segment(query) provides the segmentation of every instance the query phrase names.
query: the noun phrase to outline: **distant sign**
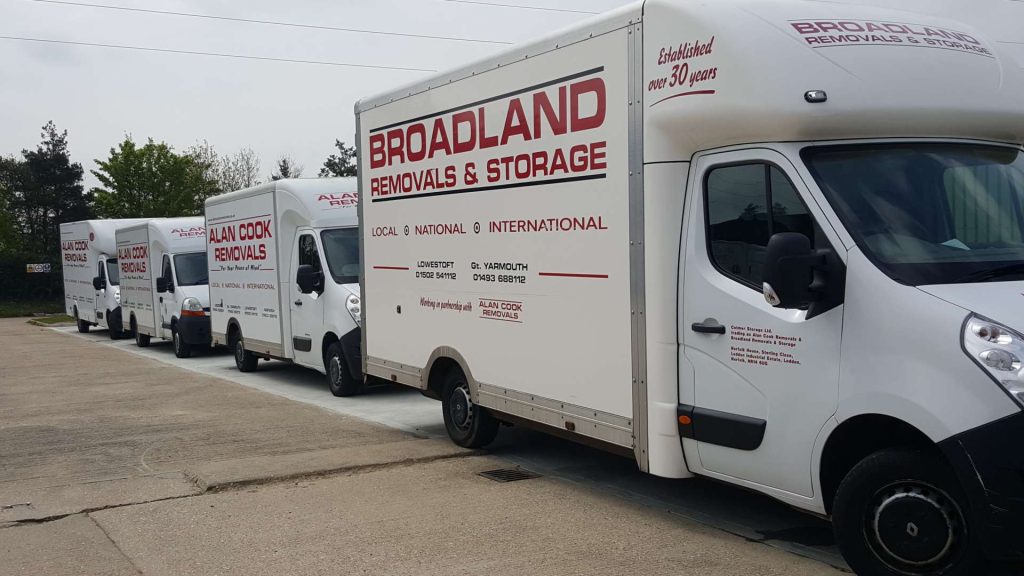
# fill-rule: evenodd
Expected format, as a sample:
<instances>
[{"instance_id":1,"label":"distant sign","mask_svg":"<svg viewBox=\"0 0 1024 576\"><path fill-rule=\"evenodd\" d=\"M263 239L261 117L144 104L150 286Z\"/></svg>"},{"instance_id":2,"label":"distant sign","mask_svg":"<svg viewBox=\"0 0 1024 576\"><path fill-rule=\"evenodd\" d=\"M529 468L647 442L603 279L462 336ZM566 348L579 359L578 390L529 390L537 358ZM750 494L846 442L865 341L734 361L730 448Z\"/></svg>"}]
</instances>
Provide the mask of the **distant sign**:
<instances>
[{"instance_id":1,"label":"distant sign","mask_svg":"<svg viewBox=\"0 0 1024 576\"><path fill-rule=\"evenodd\" d=\"M26 264L26 273L51 273L51 263L39 263L37 264Z\"/></svg>"}]
</instances>

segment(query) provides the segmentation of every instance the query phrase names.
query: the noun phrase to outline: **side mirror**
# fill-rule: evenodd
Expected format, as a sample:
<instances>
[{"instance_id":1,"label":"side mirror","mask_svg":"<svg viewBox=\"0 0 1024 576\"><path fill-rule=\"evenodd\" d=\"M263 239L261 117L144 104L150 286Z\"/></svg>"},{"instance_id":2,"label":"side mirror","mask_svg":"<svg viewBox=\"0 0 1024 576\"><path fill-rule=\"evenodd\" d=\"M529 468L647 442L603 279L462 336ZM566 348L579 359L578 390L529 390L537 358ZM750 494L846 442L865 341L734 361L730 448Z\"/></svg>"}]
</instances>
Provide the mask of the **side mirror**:
<instances>
[{"instance_id":1,"label":"side mirror","mask_svg":"<svg viewBox=\"0 0 1024 576\"><path fill-rule=\"evenodd\" d=\"M162 277L158 277L156 280L156 291L159 293L164 293L168 291L167 283L166 278Z\"/></svg>"},{"instance_id":2,"label":"side mirror","mask_svg":"<svg viewBox=\"0 0 1024 576\"><path fill-rule=\"evenodd\" d=\"M296 275L296 282L300 291L305 294L322 291L323 285L323 276L322 272L316 271L312 265L300 265L297 270Z\"/></svg>"},{"instance_id":3,"label":"side mirror","mask_svg":"<svg viewBox=\"0 0 1024 576\"><path fill-rule=\"evenodd\" d=\"M99 276L93 278L92 284L95 290L98 291L105 289L106 283L104 279Z\"/></svg>"},{"instance_id":4,"label":"side mirror","mask_svg":"<svg viewBox=\"0 0 1024 576\"><path fill-rule=\"evenodd\" d=\"M815 270L826 265L826 251L816 251L812 249L810 239L805 235L798 233L777 233L770 238L765 255L763 293L767 302L776 308L791 309L805 308L820 298L824 290L824 282Z\"/></svg>"}]
</instances>

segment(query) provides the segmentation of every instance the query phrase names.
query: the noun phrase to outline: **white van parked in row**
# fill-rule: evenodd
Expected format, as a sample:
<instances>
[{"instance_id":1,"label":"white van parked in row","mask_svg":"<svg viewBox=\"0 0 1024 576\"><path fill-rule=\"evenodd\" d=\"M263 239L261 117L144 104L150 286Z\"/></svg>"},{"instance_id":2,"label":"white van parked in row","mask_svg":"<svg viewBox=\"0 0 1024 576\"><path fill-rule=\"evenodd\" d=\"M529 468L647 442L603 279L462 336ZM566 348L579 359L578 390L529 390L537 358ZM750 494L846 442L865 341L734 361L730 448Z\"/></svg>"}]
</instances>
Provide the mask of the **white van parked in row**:
<instances>
[{"instance_id":1,"label":"white van parked in row","mask_svg":"<svg viewBox=\"0 0 1024 576\"><path fill-rule=\"evenodd\" d=\"M89 220L60 224L61 252L66 313L75 318L79 332L87 333L92 326L108 328L111 339L121 336L121 310L115 232L118 227L146 221L142 219L112 219L108 220Z\"/></svg>"},{"instance_id":2,"label":"white van parked in row","mask_svg":"<svg viewBox=\"0 0 1024 576\"><path fill-rule=\"evenodd\" d=\"M982 574L983 558L1024 562L1024 55L1021 39L909 8L924 2L814 2L798 0L648 0L484 61L357 103L363 258L364 369L367 374L403 383L441 400L448 435L461 446L482 446L494 438L500 422L526 422L635 456L640 469L666 478L705 476L765 493L811 513L831 517L845 559L860 574ZM1023 3L998 2L1000 9L1016 9L1017 35Z\"/></svg>"},{"instance_id":3,"label":"white van parked in row","mask_svg":"<svg viewBox=\"0 0 1024 576\"><path fill-rule=\"evenodd\" d=\"M209 348L211 342L210 329L208 275L204 217L185 217L152 220L116 230L116 241L121 285L122 327L134 336L138 347L148 346L152 337L172 340L175 354L179 358L190 357L193 350Z\"/></svg>"},{"instance_id":4,"label":"white van parked in row","mask_svg":"<svg viewBox=\"0 0 1024 576\"><path fill-rule=\"evenodd\" d=\"M339 397L358 393L364 388L360 356L360 308L357 197L355 177L281 180L207 199L205 212L207 231L212 330L212 343L228 345L233 351L238 370L255 371L259 358L291 361L326 374L331 392Z\"/></svg>"}]
</instances>

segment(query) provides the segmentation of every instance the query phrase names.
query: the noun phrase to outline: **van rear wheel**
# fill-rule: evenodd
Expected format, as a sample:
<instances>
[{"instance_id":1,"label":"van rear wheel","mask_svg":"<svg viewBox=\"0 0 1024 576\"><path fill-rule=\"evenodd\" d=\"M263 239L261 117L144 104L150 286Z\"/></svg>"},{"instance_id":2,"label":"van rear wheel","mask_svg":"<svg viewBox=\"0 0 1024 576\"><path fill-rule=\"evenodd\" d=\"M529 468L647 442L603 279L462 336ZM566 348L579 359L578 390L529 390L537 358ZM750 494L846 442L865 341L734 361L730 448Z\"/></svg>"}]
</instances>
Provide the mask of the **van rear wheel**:
<instances>
[{"instance_id":1,"label":"van rear wheel","mask_svg":"<svg viewBox=\"0 0 1024 576\"><path fill-rule=\"evenodd\" d=\"M479 448L493 442L498 432L500 422L485 409L472 402L468 381L461 369L456 366L447 373L443 389L442 400L443 415L446 429L452 441L458 445L468 448Z\"/></svg>"},{"instance_id":2,"label":"van rear wheel","mask_svg":"<svg viewBox=\"0 0 1024 576\"><path fill-rule=\"evenodd\" d=\"M243 339L241 333L237 333L234 338L233 349L236 366L240 372L252 372L257 369L258 361L258 357L245 349Z\"/></svg>"},{"instance_id":3,"label":"van rear wheel","mask_svg":"<svg viewBox=\"0 0 1024 576\"><path fill-rule=\"evenodd\" d=\"M364 391L364 383L356 379L352 374L339 342L335 342L328 347L325 359L325 365L329 387L334 396L343 397L358 395Z\"/></svg>"},{"instance_id":4,"label":"van rear wheel","mask_svg":"<svg viewBox=\"0 0 1024 576\"><path fill-rule=\"evenodd\" d=\"M79 333L88 333L90 329L90 324L82 320L78 317L77 307L74 312L75 318L77 325L77 329Z\"/></svg>"},{"instance_id":5,"label":"van rear wheel","mask_svg":"<svg viewBox=\"0 0 1024 576\"><path fill-rule=\"evenodd\" d=\"M137 347L144 348L149 346L151 339L149 335L144 334L139 331L136 323L134 317L133 317L131 321L130 327L134 337Z\"/></svg>"},{"instance_id":6,"label":"van rear wheel","mask_svg":"<svg viewBox=\"0 0 1024 576\"><path fill-rule=\"evenodd\" d=\"M906 449L889 449L874 453L857 464L840 484L833 504L833 523L837 541L844 557L855 573L878 575L927 575L962 576L984 572L981 556L981 544L970 528L969 504L953 472L937 457L924 452Z\"/></svg>"}]
</instances>

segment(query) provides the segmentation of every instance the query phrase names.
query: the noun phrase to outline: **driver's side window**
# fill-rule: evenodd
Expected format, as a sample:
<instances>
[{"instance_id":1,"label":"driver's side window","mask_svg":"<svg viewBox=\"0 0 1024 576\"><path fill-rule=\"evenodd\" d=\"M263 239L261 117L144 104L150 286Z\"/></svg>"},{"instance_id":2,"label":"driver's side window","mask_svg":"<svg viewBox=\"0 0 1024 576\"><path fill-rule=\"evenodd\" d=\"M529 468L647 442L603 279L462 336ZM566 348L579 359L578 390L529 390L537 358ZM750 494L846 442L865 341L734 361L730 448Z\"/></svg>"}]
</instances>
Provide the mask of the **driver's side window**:
<instances>
[{"instance_id":1,"label":"driver's side window","mask_svg":"<svg viewBox=\"0 0 1024 576\"><path fill-rule=\"evenodd\" d=\"M810 238L813 247L824 246L827 242L786 174L779 167L766 163L745 163L714 168L708 171L705 182L706 221L709 256L718 271L756 290L761 290L765 254L770 237L775 233L798 232Z\"/></svg>"},{"instance_id":2,"label":"driver's side window","mask_svg":"<svg viewBox=\"0 0 1024 576\"><path fill-rule=\"evenodd\" d=\"M321 272L322 269L315 239L311 234L304 234L299 238L298 249L298 265L309 265L313 267L316 272Z\"/></svg>"},{"instance_id":3,"label":"driver's side window","mask_svg":"<svg viewBox=\"0 0 1024 576\"><path fill-rule=\"evenodd\" d=\"M170 257L165 254L162 259L162 269L161 276L169 286L173 285L173 275Z\"/></svg>"}]
</instances>

